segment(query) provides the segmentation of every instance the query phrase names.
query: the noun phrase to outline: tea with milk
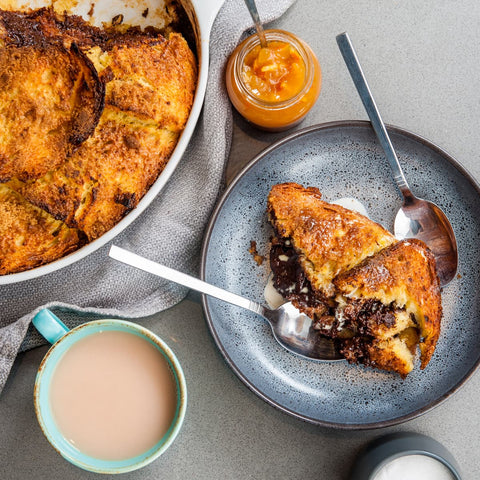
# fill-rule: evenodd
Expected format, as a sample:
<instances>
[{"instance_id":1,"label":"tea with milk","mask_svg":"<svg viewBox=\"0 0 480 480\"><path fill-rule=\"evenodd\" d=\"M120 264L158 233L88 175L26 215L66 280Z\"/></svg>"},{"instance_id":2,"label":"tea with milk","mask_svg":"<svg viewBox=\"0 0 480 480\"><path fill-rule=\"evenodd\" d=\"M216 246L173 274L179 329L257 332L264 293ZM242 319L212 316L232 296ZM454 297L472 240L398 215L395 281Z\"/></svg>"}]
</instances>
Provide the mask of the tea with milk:
<instances>
[{"instance_id":1,"label":"tea with milk","mask_svg":"<svg viewBox=\"0 0 480 480\"><path fill-rule=\"evenodd\" d=\"M174 418L178 402L176 381L169 364L162 352L146 339L129 332L106 330L89 335L78 341L62 356L53 374L50 389L50 407L59 430L68 441L83 453L104 460L121 460L134 457L147 451L159 442L168 431Z\"/></svg>"}]
</instances>

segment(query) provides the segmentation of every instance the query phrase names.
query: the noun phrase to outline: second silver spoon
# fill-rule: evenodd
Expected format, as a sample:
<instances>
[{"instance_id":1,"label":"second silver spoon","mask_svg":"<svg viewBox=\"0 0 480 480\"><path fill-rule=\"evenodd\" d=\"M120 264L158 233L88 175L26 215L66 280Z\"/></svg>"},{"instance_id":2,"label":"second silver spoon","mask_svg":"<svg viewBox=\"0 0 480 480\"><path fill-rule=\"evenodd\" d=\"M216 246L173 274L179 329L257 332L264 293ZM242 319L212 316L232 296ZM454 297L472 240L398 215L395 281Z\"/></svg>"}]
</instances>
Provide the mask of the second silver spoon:
<instances>
[{"instance_id":1,"label":"second silver spoon","mask_svg":"<svg viewBox=\"0 0 480 480\"><path fill-rule=\"evenodd\" d=\"M227 291L196 278L149 260L134 253L113 245L110 249L109 256L124 263L174 282L194 290L249 310L261 316L267 320L271 327L274 337L281 346L293 353L309 360L323 361L344 359L336 349L333 341L321 336L312 327L312 320L304 314L299 312L290 302L283 305L276 309L270 309L260 304L238 295Z\"/></svg>"},{"instance_id":2,"label":"second silver spoon","mask_svg":"<svg viewBox=\"0 0 480 480\"><path fill-rule=\"evenodd\" d=\"M458 255L456 239L451 224L442 210L436 205L431 202L415 197L409 188L385 126L378 110L350 39L347 33L343 33L337 36L337 42L351 76L366 110L378 139L385 153L393 172L394 179L403 197L403 204L396 216L394 226L394 234L398 239L411 238L417 238L425 242L435 256L438 277L441 285L446 285L455 277L458 264Z\"/></svg>"}]
</instances>

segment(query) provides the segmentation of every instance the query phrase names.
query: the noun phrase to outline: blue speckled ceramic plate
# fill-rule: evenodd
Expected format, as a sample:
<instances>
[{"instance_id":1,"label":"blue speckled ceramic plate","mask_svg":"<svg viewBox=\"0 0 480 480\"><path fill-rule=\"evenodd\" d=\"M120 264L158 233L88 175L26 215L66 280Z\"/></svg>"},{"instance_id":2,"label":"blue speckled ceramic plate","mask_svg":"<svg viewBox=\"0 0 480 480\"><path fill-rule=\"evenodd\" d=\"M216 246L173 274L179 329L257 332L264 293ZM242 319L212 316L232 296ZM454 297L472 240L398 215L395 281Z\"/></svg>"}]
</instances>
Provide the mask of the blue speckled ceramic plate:
<instances>
[{"instance_id":1,"label":"blue speckled ceramic plate","mask_svg":"<svg viewBox=\"0 0 480 480\"><path fill-rule=\"evenodd\" d=\"M445 211L452 224L457 237L460 259L458 277L442 290L442 300L444 311L441 334L433 359L425 370L416 369L404 380L395 375L342 362L318 363L306 361L289 353L277 344L264 321L252 313L211 298L203 299L208 324L214 339L230 367L250 389L270 404L306 421L322 425L348 429L380 427L395 424L420 415L447 398L471 375L480 362L480 253L478 248L480 236L480 187L460 165L440 148L417 136L395 127L388 127L391 137L413 192L420 197L433 201ZM266 254L271 233L265 214L267 194L273 184L290 181L318 187L327 201L345 197L356 197L367 207L370 217L390 229L401 202L382 151L368 122L327 123L297 132L265 150L240 173L222 197L209 225L203 247L201 276L207 281L262 303L263 291L269 272L268 261L258 267L249 252L250 242L256 240L259 254Z\"/></svg>"}]
</instances>

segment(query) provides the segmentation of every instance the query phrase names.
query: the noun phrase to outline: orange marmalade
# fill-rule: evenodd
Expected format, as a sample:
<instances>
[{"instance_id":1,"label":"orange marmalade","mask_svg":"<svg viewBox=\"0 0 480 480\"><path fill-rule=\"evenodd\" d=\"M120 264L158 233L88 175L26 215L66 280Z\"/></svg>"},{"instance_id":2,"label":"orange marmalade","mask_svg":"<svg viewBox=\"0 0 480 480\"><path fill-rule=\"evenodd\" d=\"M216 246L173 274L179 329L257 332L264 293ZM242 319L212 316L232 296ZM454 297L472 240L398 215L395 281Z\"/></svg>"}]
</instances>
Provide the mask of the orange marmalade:
<instances>
[{"instance_id":1,"label":"orange marmalade","mask_svg":"<svg viewBox=\"0 0 480 480\"><path fill-rule=\"evenodd\" d=\"M314 104L319 95L321 84L321 71L318 61L310 47L293 34L280 30L266 30L267 48L261 48L258 36L253 35L240 44L231 55L227 65L226 79L228 94L233 104L240 114L255 125L266 130L279 131L292 127L301 121Z\"/></svg>"}]
</instances>

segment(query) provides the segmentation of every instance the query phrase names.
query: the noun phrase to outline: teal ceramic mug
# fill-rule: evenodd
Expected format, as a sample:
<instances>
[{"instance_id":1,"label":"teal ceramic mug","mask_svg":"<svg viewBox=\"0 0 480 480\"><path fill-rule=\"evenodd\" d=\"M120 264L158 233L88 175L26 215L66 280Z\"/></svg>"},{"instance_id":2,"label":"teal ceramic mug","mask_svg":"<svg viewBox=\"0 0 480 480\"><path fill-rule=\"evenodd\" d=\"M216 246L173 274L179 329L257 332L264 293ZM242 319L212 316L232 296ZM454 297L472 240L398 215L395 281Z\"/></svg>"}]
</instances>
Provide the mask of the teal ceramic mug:
<instances>
[{"instance_id":1,"label":"teal ceramic mug","mask_svg":"<svg viewBox=\"0 0 480 480\"><path fill-rule=\"evenodd\" d=\"M34 402L37 418L44 434L52 446L66 459L73 464L83 469L99 473L121 473L131 471L143 467L157 458L172 444L180 429L184 419L187 401L187 393L185 379L182 369L176 357L169 347L158 337L148 330L136 324L121 320L101 320L89 322L70 330L50 311L45 309L39 312L33 319L33 323L42 335L53 345L42 361L37 374L34 391ZM124 458L120 460L106 460L84 453L68 440L58 427L51 404L51 392L52 380L56 367L69 349L78 342L96 333L112 331L130 333L142 338L155 347L162 355L172 375L176 398L174 406L174 413L169 428L160 440L146 451L129 458Z\"/></svg>"}]
</instances>

